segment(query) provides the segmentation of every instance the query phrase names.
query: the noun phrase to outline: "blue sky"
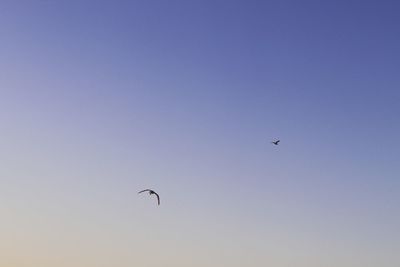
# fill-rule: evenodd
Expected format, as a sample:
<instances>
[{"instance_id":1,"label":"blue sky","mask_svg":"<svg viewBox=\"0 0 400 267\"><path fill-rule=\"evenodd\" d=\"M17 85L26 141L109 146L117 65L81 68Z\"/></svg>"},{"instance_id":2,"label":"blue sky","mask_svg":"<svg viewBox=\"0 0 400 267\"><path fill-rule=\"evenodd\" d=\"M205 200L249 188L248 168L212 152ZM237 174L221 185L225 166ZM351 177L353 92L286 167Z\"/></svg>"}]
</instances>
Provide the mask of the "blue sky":
<instances>
[{"instance_id":1,"label":"blue sky","mask_svg":"<svg viewBox=\"0 0 400 267\"><path fill-rule=\"evenodd\" d=\"M398 70L400 59L399 4L394 1L39 1L8 2L0 4L0 94L1 148L0 211L4 219L2 249L7 252L0 263L9 266L133 266L237 266L252 265L297 266L399 266L397 252L400 248L400 237L398 233L400 194L399 173L400 99ZM149 186L162 194L162 204L159 208L145 196L137 196L136 192ZM278 147L269 144L275 137L283 140Z\"/></svg>"}]
</instances>

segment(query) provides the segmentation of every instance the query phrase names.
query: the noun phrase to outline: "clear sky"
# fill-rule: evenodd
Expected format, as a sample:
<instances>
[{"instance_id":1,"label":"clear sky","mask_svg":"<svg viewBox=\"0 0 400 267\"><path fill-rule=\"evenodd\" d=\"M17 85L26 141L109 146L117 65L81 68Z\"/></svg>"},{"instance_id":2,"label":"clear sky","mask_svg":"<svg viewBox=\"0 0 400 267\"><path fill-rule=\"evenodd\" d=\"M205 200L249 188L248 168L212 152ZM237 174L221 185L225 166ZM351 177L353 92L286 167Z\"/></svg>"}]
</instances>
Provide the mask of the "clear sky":
<instances>
[{"instance_id":1,"label":"clear sky","mask_svg":"<svg viewBox=\"0 0 400 267\"><path fill-rule=\"evenodd\" d=\"M114 1L33 1L1 1L0 9L0 266L15 267L123 267L134 266L157 267L241 267L245 266L302 267L400 267L400 119L400 4L396 1ZM161 194L161 206L157 207L155 199L136 193L145 188L152 188ZM278 147L269 143L276 138L283 140Z\"/></svg>"}]
</instances>

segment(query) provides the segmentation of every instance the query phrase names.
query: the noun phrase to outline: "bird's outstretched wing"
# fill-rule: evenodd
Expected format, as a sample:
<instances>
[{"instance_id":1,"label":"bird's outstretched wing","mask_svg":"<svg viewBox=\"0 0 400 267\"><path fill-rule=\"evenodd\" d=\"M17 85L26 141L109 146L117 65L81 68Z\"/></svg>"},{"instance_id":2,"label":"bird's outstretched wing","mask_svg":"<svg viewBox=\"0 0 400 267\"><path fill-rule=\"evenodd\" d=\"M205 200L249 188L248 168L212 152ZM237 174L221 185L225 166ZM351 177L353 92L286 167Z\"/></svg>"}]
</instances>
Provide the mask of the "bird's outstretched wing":
<instances>
[{"instance_id":1,"label":"bird's outstretched wing","mask_svg":"<svg viewBox=\"0 0 400 267\"><path fill-rule=\"evenodd\" d=\"M138 193L138 194L148 191L152 191L150 189L147 189L143 190L139 192Z\"/></svg>"},{"instance_id":2,"label":"bird's outstretched wing","mask_svg":"<svg viewBox=\"0 0 400 267\"><path fill-rule=\"evenodd\" d=\"M159 195L155 192L153 193L157 196L158 204L159 206L160 204L160 199Z\"/></svg>"}]
</instances>

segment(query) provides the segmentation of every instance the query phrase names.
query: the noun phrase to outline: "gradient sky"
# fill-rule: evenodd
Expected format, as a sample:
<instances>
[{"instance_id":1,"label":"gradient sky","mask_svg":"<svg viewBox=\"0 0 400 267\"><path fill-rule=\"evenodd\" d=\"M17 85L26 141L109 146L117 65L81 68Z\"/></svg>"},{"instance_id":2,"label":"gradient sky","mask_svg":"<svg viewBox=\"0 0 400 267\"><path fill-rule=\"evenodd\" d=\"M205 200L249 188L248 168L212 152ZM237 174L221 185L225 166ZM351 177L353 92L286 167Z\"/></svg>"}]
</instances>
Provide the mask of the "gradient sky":
<instances>
[{"instance_id":1,"label":"gradient sky","mask_svg":"<svg viewBox=\"0 0 400 267\"><path fill-rule=\"evenodd\" d=\"M74 1L38 0L34 1L2 1L0 5L0 266L15 267L123 267L134 266L157 267L241 267L245 266L302 267L400 267L400 119L400 4L396 1L256 1ZM161 207L147 195L136 195L143 188L153 188L161 194ZM275 137L283 140L279 146L269 144Z\"/></svg>"}]
</instances>

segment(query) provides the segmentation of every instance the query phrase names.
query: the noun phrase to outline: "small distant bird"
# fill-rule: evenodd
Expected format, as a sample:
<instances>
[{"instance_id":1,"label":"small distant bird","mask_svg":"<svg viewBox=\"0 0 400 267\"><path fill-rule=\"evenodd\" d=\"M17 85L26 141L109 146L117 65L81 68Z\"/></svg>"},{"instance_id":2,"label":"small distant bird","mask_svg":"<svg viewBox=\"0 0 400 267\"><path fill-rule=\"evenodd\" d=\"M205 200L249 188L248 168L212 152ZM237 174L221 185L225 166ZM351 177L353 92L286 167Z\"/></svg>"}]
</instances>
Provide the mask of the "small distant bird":
<instances>
[{"instance_id":1,"label":"small distant bird","mask_svg":"<svg viewBox=\"0 0 400 267\"><path fill-rule=\"evenodd\" d=\"M274 144L274 145L278 145L278 144L280 141L281 140L278 140L270 142Z\"/></svg>"},{"instance_id":2,"label":"small distant bird","mask_svg":"<svg viewBox=\"0 0 400 267\"><path fill-rule=\"evenodd\" d=\"M149 193L149 195L155 194L157 196L158 204L159 206L160 204L160 198L158 194L154 191L150 189L146 189L144 190L143 190L139 192L138 193L138 194L148 191Z\"/></svg>"}]
</instances>

